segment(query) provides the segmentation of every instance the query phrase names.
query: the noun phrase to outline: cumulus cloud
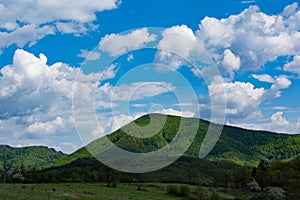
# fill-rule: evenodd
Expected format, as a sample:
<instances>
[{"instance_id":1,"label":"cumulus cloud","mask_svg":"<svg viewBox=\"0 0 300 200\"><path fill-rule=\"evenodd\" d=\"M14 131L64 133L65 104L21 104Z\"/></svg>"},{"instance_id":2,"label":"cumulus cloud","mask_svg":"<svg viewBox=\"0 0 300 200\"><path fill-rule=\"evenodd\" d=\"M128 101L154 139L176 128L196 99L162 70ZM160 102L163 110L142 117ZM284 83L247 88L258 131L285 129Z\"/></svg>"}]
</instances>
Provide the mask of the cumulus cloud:
<instances>
[{"instance_id":1,"label":"cumulus cloud","mask_svg":"<svg viewBox=\"0 0 300 200\"><path fill-rule=\"evenodd\" d=\"M76 134L72 112L72 92L75 86L81 91L73 97L81 100L81 102L86 103L88 98L94 93L94 90L100 82L100 74L85 74L78 69L74 68L62 63L56 63L52 65L47 65L47 57L41 53L38 57L28 52L18 49L15 53L12 64L4 67L0 70L2 75L0 78L0 116L1 126L5 132L1 131L1 134L8 134L7 138L13 137L16 144L38 144L43 143L44 145L55 146L59 141L64 142L68 142L76 140L77 145L79 143ZM113 77L115 66L110 66L103 74L107 75L101 78L104 80ZM77 81L74 80L77 76Z\"/></svg>"},{"instance_id":2,"label":"cumulus cloud","mask_svg":"<svg viewBox=\"0 0 300 200\"><path fill-rule=\"evenodd\" d=\"M291 124L290 123L287 119L283 117L283 112L278 112L274 113L271 117L271 120L272 124L276 126L277 127L287 126Z\"/></svg>"},{"instance_id":3,"label":"cumulus cloud","mask_svg":"<svg viewBox=\"0 0 300 200\"><path fill-rule=\"evenodd\" d=\"M226 109L222 111L226 113L227 124L239 126L246 128L268 130L279 132L288 132L295 133L295 130L300 130L298 129L292 130L288 125L294 126L295 124L289 122L283 115L282 111L274 113L270 119L267 119L269 123L262 124L261 121L266 121L262 111L261 105L281 96L282 90L290 87L291 81L286 77L282 75L277 77L272 77L265 74L257 75L253 74L252 76L260 81L267 82L272 85L268 88L262 88L264 87L256 88L251 82L238 82L240 81L220 83L217 81L212 82L209 86L210 98L215 98L221 100L226 101ZM199 103L205 104L204 110L208 107L210 111L215 108L218 112L219 107L209 108L210 103L207 99L202 97L203 98L199 98ZM275 106L270 108L273 110L287 110L287 108L282 106ZM225 91L225 97L222 93L222 87ZM255 122L258 124L252 124L248 122ZM208 114L204 112L205 116Z\"/></svg>"},{"instance_id":4,"label":"cumulus cloud","mask_svg":"<svg viewBox=\"0 0 300 200\"><path fill-rule=\"evenodd\" d=\"M290 87L291 81L287 77L282 75L274 78L266 74L258 75L253 74L252 76L257 79L261 81L271 83L271 87L266 89L262 87L256 88L251 82L242 82L238 81L232 82L227 82L221 83L217 81L213 81L208 87L210 94L211 98L215 97L217 99L222 100L227 102L227 107L225 111L227 115L228 120L237 121L243 121L263 117L259 106L263 103L272 99L280 97L283 89ZM225 97L223 94L222 89L224 89Z\"/></svg>"},{"instance_id":5,"label":"cumulus cloud","mask_svg":"<svg viewBox=\"0 0 300 200\"><path fill-rule=\"evenodd\" d=\"M273 83L275 82L274 78L267 74L252 74L252 77L262 82Z\"/></svg>"},{"instance_id":6,"label":"cumulus cloud","mask_svg":"<svg viewBox=\"0 0 300 200\"><path fill-rule=\"evenodd\" d=\"M192 50L193 51L196 39L196 38L192 30L185 25L180 25L182 26L174 26L170 28L165 29L162 34L163 38L159 43L158 46L159 49L164 49L168 50L172 52L176 52L178 54L182 57L189 57L189 56ZM187 41L186 37L187 38L189 39Z\"/></svg>"},{"instance_id":7,"label":"cumulus cloud","mask_svg":"<svg viewBox=\"0 0 300 200\"><path fill-rule=\"evenodd\" d=\"M148 30L147 28L143 28L141 29L135 30L125 35L113 34L106 35L106 36L101 39L100 44L100 48L101 50L109 53L113 56L119 56L129 51L141 48L148 43L154 41L156 37L154 34L149 34Z\"/></svg>"},{"instance_id":8,"label":"cumulus cloud","mask_svg":"<svg viewBox=\"0 0 300 200\"><path fill-rule=\"evenodd\" d=\"M254 3L257 1L255 0L244 0L240 2L244 3L242 4L247 4Z\"/></svg>"},{"instance_id":9,"label":"cumulus cloud","mask_svg":"<svg viewBox=\"0 0 300 200\"><path fill-rule=\"evenodd\" d=\"M273 84L272 85L270 89L266 92L265 97L267 100L268 98L269 97L273 97L277 98L281 96L282 90L288 88L292 84L291 82L286 76L282 75L277 77L276 77Z\"/></svg>"},{"instance_id":10,"label":"cumulus cloud","mask_svg":"<svg viewBox=\"0 0 300 200\"><path fill-rule=\"evenodd\" d=\"M186 64L183 58L190 60L193 54L197 49L196 38L192 30L185 25L175 26L165 29L162 34L163 37L158 44L157 47L159 50L155 58L156 62L162 63L170 66L172 70L176 70L184 64ZM163 68L157 68L158 71L166 70L166 68L162 69Z\"/></svg>"},{"instance_id":11,"label":"cumulus cloud","mask_svg":"<svg viewBox=\"0 0 300 200\"><path fill-rule=\"evenodd\" d=\"M280 56L300 55L300 34L299 30L300 26L299 20L300 12L297 3L287 7L283 13L278 15L268 15L260 11L259 7L255 6L251 6L239 14L228 17L220 20L215 18L207 17L204 18L199 25L200 29L197 33L197 37L202 45L206 48L217 62L218 63L222 63L222 59L227 55L229 55L227 49L236 57L240 58L240 69L249 71L258 69L268 62L276 60ZM237 70L238 67L233 67L233 65L226 65L223 60L224 65L222 65L228 72ZM236 59L236 66L239 66L237 61Z\"/></svg>"},{"instance_id":12,"label":"cumulus cloud","mask_svg":"<svg viewBox=\"0 0 300 200\"><path fill-rule=\"evenodd\" d=\"M122 127L134 120L148 113L137 112L137 113L126 114L118 112L114 112L116 113L98 113L97 116L98 123L89 123L94 121L92 120L86 119L82 120L86 123L79 125L81 129L82 126L90 127L89 131L84 133L85 134L81 134L81 138L85 143L89 143L93 140L106 135L117 130ZM91 115L89 115L88 118L91 118ZM85 128L83 129L87 130L89 129Z\"/></svg>"},{"instance_id":13,"label":"cumulus cloud","mask_svg":"<svg viewBox=\"0 0 300 200\"><path fill-rule=\"evenodd\" d=\"M111 131L115 131L120 128L134 120L140 117L145 114L147 113L138 113L134 115L131 115L121 114L120 113L112 117L111 124Z\"/></svg>"},{"instance_id":14,"label":"cumulus cloud","mask_svg":"<svg viewBox=\"0 0 300 200\"><path fill-rule=\"evenodd\" d=\"M270 98L268 97L275 98L273 97L277 98L281 96L281 93L283 89L286 89L290 87L292 83L291 82L286 76L282 75L274 78L267 74L252 74L252 77L262 82L272 83L271 87L264 94L266 99Z\"/></svg>"},{"instance_id":15,"label":"cumulus cloud","mask_svg":"<svg viewBox=\"0 0 300 200\"><path fill-rule=\"evenodd\" d=\"M99 126L94 130L93 130L91 134L92 134L93 138L99 138L105 135L105 128L103 126Z\"/></svg>"},{"instance_id":16,"label":"cumulus cloud","mask_svg":"<svg viewBox=\"0 0 300 200\"><path fill-rule=\"evenodd\" d=\"M272 88L282 89L286 89L287 88L291 85L291 81L286 77L282 75L278 77L275 79L275 83L276 84L272 85Z\"/></svg>"},{"instance_id":17,"label":"cumulus cloud","mask_svg":"<svg viewBox=\"0 0 300 200\"><path fill-rule=\"evenodd\" d=\"M234 124L228 123L228 125L232 125L242 127L247 129L258 130L265 130L281 133L300 134L300 122L292 122L285 118L284 113L281 111L280 111L272 114L270 118L265 120L267 122L262 123L258 121L256 122L258 123L249 123L245 124L233 123Z\"/></svg>"},{"instance_id":18,"label":"cumulus cloud","mask_svg":"<svg viewBox=\"0 0 300 200\"><path fill-rule=\"evenodd\" d=\"M128 63L129 62L133 60L134 58L133 54L129 54L127 58Z\"/></svg>"},{"instance_id":19,"label":"cumulus cloud","mask_svg":"<svg viewBox=\"0 0 300 200\"><path fill-rule=\"evenodd\" d=\"M239 70L240 66L241 66L240 59L239 57L234 55L231 51L230 49L226 49L223 54L224 55L223 58L222 65L224 69L225 69L227 73L229 73Z\"/></svg>"},{"instance_id":20,"label":"cumulus cloud","mask_svg":"<svg viewBox=\"0 0 300 200\"><path fill-rule=\"evenodd\" d=\"M175 88L171 83L161 82L134 82L134 83L115 86L113 86L108 83L107 83L100 87L98 91L101 96L108 96L114 101L131 101L138 100L150 97L153 97L164 93L171 92L175 90Z\"/></svg>"},{"instance_id":21,"label":"cumulus cloud","mask_svg":"<svg viewBox=\"0 0 300 200\"><path fill-rule=\"evenodd\" d=\"M167 108L169 109L158 110L153 113L158 113L168 115L172 115L186 117L194 117L196 114L194 112L190 111L179 111L172 108Z\"/></svg>"},{"instance_id":22,"label":"cumulus cloud","mask_svg":"<svg viewBox=\"0 0 300 200\"><path fill-rule=\"evenodd\" d=\"M261 116L261 112L258 107L261 103L263 99L262 99L265 92L265 88L255 88L254 85L248 82L247 83L241 82L235 81L237 82L231 82L223 83L213 82L209 87L210 96L217 99L221 97L225 98L225 100L222 100L227 102L227 107L225 111L228 119L236 120L243 119L255 118L256 117ZM222 91L224 89L226 96L222 95Z\"/></svg>"},{"instance_id":23,"label":"cumulus cloud","mask_svg":"<svg viewBox=\"0 0 300 200\"><path fill-rule=\"evenodd\" d=\"M118 64L112 64L110 65L102 72L100 77L97 77L101 80L104 80L111 79L115 77L117 72L118 72L119 68Z\"/></svg>"},{"instance_id":24,"label":"cumulus cloud","mask_svg":"<svg viewBox=\"0 0 300 200\"><path fill-rule=\"evenodd\" d=\"M38 40L49 34L56 34L57 32L69 34L81 34L94 29L95 27L92 22L96 19L96 12L107 10L116 9L121 1L117 0L109 0L101 1L91 0L74 2L69 0L56 1L38 0L28 0L20 2L16 0L6 1L1 0L0 3L0 50L13 44L17 44L19 47L23 47L28 41L32 45Z\"/></svg>"},{"instance_id":25,"label":"cumulus cloud","mask_svg":"<svg viewBox=\"0 0 300 200\"><path fill-rule=\"evenodd\" d=\"M91 61L98 60L100 57L101 56L100 53L99 53L95 51L90 51L82 49L78 55L77 55L78 57L86 59L87 61Z\"/></svg>"},{"instance_id":26,"label":"cumulus cloud","mask_svg":"<svg viewBox=\"0 0 300 200\"><path fill-rule=\"evenodd\" d=\"M64 77L64 70L70 71L70 74L75 74L77 70L68 67L68 66L61 63L56 63L50 67L46 64L47 58L42 54L40 54L39 58L35 57L34 55L22 50L16 50L13 60L13 64L6 66L1 69L2 76L0 80L1 84L1 98L7 98L11 97L14 98L18 91L28 90L30 92L23 95L27 99L32 98L30 100L34 101L34 98L30 97L36 95L43 99L42 91L45 89L49 94L55 89L53 88L61 83L69 77ZM64 84L57 90L65 90ZM59 77L58 81L54 79L55 77ZM66 86L70 82L65 82ZM45 97L47 98L47 94Z\"/></svg>"},{"instance_id":27,"label":"cumulus cloud","mask_svg":"<svg viewBox=\"0 0 300 200\"><path fill-rule=\"evenodd\" d=\"M28 126L27 130L31 133L35 133L39 135L44 134L48 135L56 132L60 129L64 127L63 121L61 117L55 117L57 118L51 121L43 122L35 122L32 124Z\"/></svg>"},{"instance_id":28,"label":"cumulus cloud","mask_svg":"<svg viewBox=\"0 0 300 200\"><path fill-rule=\"evenodd\" d=\"M176 89L171 83L163 82L136 82L115 86L105 81L109 79L114 78L119 68L117 64L112 64L102 72L96 73L84 74L81 70L59 62L52 65L47 65L47 57L43 54L36 56L19 48L15 52L12 64L4 67L0 70L1 75L0 80L0 126L2 141L11 144L13 143L6 138L12 138L16 145L43 144L68 151L75 145L64 145L62 144L71 143L81 147L81 143L77 136L74 123L76 120L76 127L86 132L87 138L83 143L89 141L105 134L107 134L141 115L141 113L134 113L130 116L122 113L115 115L107 110L119 106L115 102L111 102L110 96L116 101L126 101L139 100L170 92ZM91 120L96 116L101 123L99 128L96 121ZM80 114L73 117L73 114ZM2 130L6 130L4 134ZM57 146L60 142L61 146Z\"/></svg>"},{"instance_id":29,"label":"cumulus cloud","mask_svg":"<svg viewBox=\"0 0 300 200\"><path fill-rule=\"evenodd\" d=\"M296 2L294 2L294 3L285 7L282 13L282 16L288 17L295 14L297 11L298 7L298 3Z\"/></svg>"},{"instance_id":30,"label":"cumulus cloud","mask_svg":"<svg viewBox=\"0 0 300 200\"><path fill-rule=\"evenodd\" d=\"M142 107L146 107L148 105L144 104L140 104L132 103L134 104L129 104L133 107L139 107L137 108Z\"/></svg>"},{"instance_id":31,"label":"cumulus cloud","mask_svg":"<svg viewBox=\"0 0 300 200\"><path fill-rule=\"evenodd\" d=\"M297 73L299 76L300 72L300 56L298 55L296 56L294 56L292 61L284 65L284 70L291 72Z\"/></svg>"}]
</instances>

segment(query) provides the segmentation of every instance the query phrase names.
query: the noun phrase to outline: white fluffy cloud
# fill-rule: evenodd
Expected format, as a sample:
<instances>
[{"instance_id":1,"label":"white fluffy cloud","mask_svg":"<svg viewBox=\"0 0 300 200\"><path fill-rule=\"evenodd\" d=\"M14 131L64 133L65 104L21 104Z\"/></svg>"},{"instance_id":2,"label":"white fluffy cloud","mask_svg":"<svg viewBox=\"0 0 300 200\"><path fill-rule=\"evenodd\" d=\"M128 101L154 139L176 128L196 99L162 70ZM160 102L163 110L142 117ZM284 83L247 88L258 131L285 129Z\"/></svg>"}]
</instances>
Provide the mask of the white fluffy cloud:
<instances>
[{"instance_id":1,"label":"white fluffy cloud","mask_svg":"<svg viewBox=\"0 0 300 200\"><path fill-rule=\"evenodd\" d=\"M262 115L258 107L261 104L263 96L265 92L265 88L255 88L253 84L249 83L240 82L236 81L238 82L234 82L222 83L214 82L209 86L210 96L217 98L221 98L223 89L224 89L226 96L225 96L227 103L227 107L225 111L227 115L228 119L236 120L241 119L247 119L256 117Z\"/></svg>"},{"instance_id":2,"label":"white fluffy cloud","mask_svg":"<svg viewBox=\"0 0 300 200\"><path fill-rule=\"evenodd\" d=\"M296 73L300 75L300 56L298 55L296 56L294 56L293 60L291 62L284 65L284 70Z\"/></svg>"},{"instance_id":3,"label":"white fluffy cloud","mask_svg":"<svg viewBox=\"0 0 300 200\"><path fill-rule=\"evenodd\" d=\"M96 18L96 12L113 9L117 8L120 2L119 0L106 0L102 1L92 0L82 1L60 0L61 1L55 0L50 1L44 0L27 0L23 1L11 0L10 1L0 0L0 49L10 46L12 44L16 44L20 47L22 47L28 42L34 44L37 40L42 39L45 35L58 33L56 32L71 34L80 34L96 27L92 23Z\"/></svg>"},{"instance_id":4,"label":"white fluffy cloud","mask_svg":"<svg viewBox=\"0 0 300 200\"><path fill-rule=\"evenodd\" d=\"M240 60L240 58L239 57L234 55L231 51L230 49L226 49L223 54L224 55L222 63L223 68L225 69L227 73L231 73L231 72L239 70L241 65Z\"/></svg>"},{"instance_id":5,"label":"white fluffy cloud","mask_svg":"<svg viewBox=\"0 0 300 200\"><path fill-rule=\"evenodd\" d=\"M85 141L89 141L100 135L107 134L143 114L142 113L134 113L130 116L119 112L116 118L112 113L107 112L107 108L117 107L117 104L110 101L109 96L112 96L114 101L126 101L139 100L170 92L176 89L171 83L161 82L138 82L116 86L113 86L108 83L100 86L102 81L114 78L119 68L117 64L111 65L101 73L96 73L84 74L80 69L71 67L63 63L56 63L52 65L47 65L47 57L42 53L38 57L28 52L18 49L15 53L12 64L1 68L0 87L0 135L6 138L13 138L15 145L42 144L69 151L72 146L80 146L81 142L78 139L75 128L73 113L79 114L79 118L76 118L76 125L86 132L92 134ZM98 119L102 123L100 127L95 127L97 124L92 119L95 114L95 109L105 111L96 113ZM71 142L73 145L62 145ZM5 142L12 144L12 142L2 140ZM57 146L58 142L62 144L61 146Z\"/></svg>"},{"instance_id":6,"label":"white fluffy cloud","mask_svg":"<svg viewBox=\"0 0 300 200\"><path fill-rule=\"evenodd\" d=\"M110 65L102 72L100 77L98 77L101 81L104 80L111 79L115 77L117 72L118 72L119 68L118 64L112 64Z\"/></svg>"},{"instance_id":7,"label":"white fluffy cloud","mask_svg":"<svg viewBox=\"0 0 300 200\"><path fill-rule=\"evenodd\" d=\"M91 61L98 60L100 57L101 56L100 53L99 53L95 51L90 51L82 49L80 52L81 53L76 56L86 59L87 61Z\"/></svg>"},{"instance_id":8,"label":"white fluffy cloud","mask_svg":"<svg viewBox=\"0 0 300 200\"><path fill-rule=\"evenodd\" d=\"M45 35L54 34L55 34L55 31L53 27L49 26L46 25L40 28L38 28L34 25L32 24L28 24L30 25L25 25L16 29L15 31L11 32L4 32L0 31L0 49L2 49L9 46L13 44L15 44L20 47L22 47L27 43L29 42L29 46L31 46L35 44L38 40L42 39Z\"/></svg>"},{"instance_id":9,"label":"white fluffy cloud","mask_svg":"<svg viewBox=\"0 0 300 200\"><path fill-rule=\"evenodd\" d=\"M273 113L269 119L266 119L266 122L262 123L258 121L254 124L249 123L247 124L240 124L238 123L234 124L228 123L228 125L233 125L249 129L256 130L267 130L280 133L299 134L300 132L300 122L291 122L287 119L284 117L284 113L280 111Z\"/></svg>"},{"instance_id":10,"label":"white fluffy cloud","mask_svg":"<svg viewBox=\"0 0 300 200\"><path fill-rule=\"evenodd\" d=\"M288 88L292 84L290 80L286 77L283 75L280 76L275 78L274 82L271 87L266 93L265 95L267 100L268 98L269 97L273 97L277 98L281 96L282 90Z\"/></svg>"},{"instance_id":11,"label":"white fluffy cloud","mask_svg":"<svg viewBox=\"0 0 300 200\"><path fill-rule=\"evenodd\" d=\"M61 117L55 117L57 118L51 121L48 121L44 123L42 122L35 122L32 124L28 126L27 130L32 133L35 133L40 135L42 134L46 134L46 135L55 133L59 129L64 127L63 120Z\"/></svg>"},{"instance_id":12,"label":"white fluffy cloud","mask_svg":"<svg viewBox=\"0 0 300 200\"><path fill-rule=\"evenodd\" d=\"M300 13L297 2L291 5L292 6L287 7L283 13L278 15L268 15L260 11L257 6L251 6L240 14L234 15L224 19L218 19L209 17L205 17L199 25L200 29L197 33L197 37L202 44L210 53L218 63L222 63L222 59L228 54L228 48L234 56L241 59L239 63L237 59L229 65L223 62L228 72L237 70L240 62L240 68L244 70L257 70L269 61L275 60L280 56L299 55L300 51Z\"/></svg>"},{"instance_id":13,"label":"white fluffy cloud","mask_svg":"<svg viewBox=\"0 0 300 200\"><path fill-rule=\"evenodd\" d=\"M272 124L276 126L277 127L287 126L291 124L290 123L287 119L283 117L283 112L278 112L274 113L271 117L271 120Z\"/></svg>"},{"instance_id":14,"label":"white fluffy cloud","mask_svg":"<svg viewBox=\"0 0 300 200\"><path fill-rule=\"evenodd\" d=\"M274 78L267 74L252 74L252 77L262 82L272 83L271 87L264 94L266 99L270 98L269 97L273 98L273 97L277 98L281 96L281 93L283 89L286 89L291 86L292 83L286 76L282 75Z\"/></svg>"},{"instance_id":15,"label":"white fluffy cloud","mask_svg":"<svg viewBox=\"0 0 300 200\"><path fill-rule=\"evenodd\" d=\"M100 44L100 48L101 50L109 53L113 56L117 56L121 55L126 52L140 48L141 48L146 44L150 42L155 40L156 36L152 34L149 34L148 30L147 28L143 28L141 29L135 30L125 35L111 34L107 35L101 39Z\"/></svg>"},{"instance_id":16,"label":"white fluffy cloud","mask_svg":"<svg viewBox=\"0 0 300 200\"><path fill-rule=\"evenodd\" d=\"M262 82L273 83L275 82L274 78L267 74L252 74L252 77Z\"/></svg>"},{"instance_id":17,"label":"white fluffy cloud","mask_svg":"<svg viewBox=\"0 0 300 200\"><path fill-rule=\"evenodd\" d=\"M0 71L2 75L0 78L0 116L1 126L5 132L1 131L1 135L8 134L7 138L13 138L16 144L38 144L42 143L45 145L54 146L58 143L73 142L79 143L76 134L72 112L72 91L75 86L79 87L81 94L73 98L83 98L82 103L92 93L95 86L99 84L100 74L94 74L86 75L77 69L62 63L56 63L51 66L47 65L47 57L41 53L38 57L23 50L16 50L12 64L4 67ZM113 76L112 72L115 66L111 66L108 71L111 71L102 79L107 79ZM77 81L74 80L78 74ZM67 147L70 149L70 145Z\"/></svg>"},{"instance_id":18,"label":"white fluffy cloud","mask_svg":"<svg viewBox=\"0 0 300 200\"><path fill-rule=\"evenodd\" d=\"M165 29L162 34L163 38L159 43L158 46L159 49L168 50L172 52L174 52L182 57L189 57L191 53L194 49L196 38L192 30L185 25L180 25L182 26L174 26L170 28Z\"/></svg>"},{"instance_id":19,"label":"white fluffy cloud","mask_svg":"<svg viewBox=\"0 0 300 200\"><path fill-rule=\"evenodd\" d=\"M175 90L175 88L171 83L161 82L136 82L129 84L125 84L117 86L113 86L108 83L107 83L100 87L98 91L101 96L101 97L108 96L114 101L131 101L143 99L149 97L153 97L164 93L171 92Z\"/></svg>"},{"instance_id":20,"label":"white fluffy cloud","mask_svg":"<svg viewBox=\"0 0 300 200\"><path fill-rule=\"evenodd\" d=\"M172 108L168 108L168 109L159 110L154 112L155 113L159 113L167 115L172 115L186 117L194 117L196 114L194 112L190 111L179 111Z\"/></svg>"},{"instance_id":21,"label":"white fluffy cloud","mask_svg":"<svg viewBox=\"0 0 300 200\"><path fill-rule=\"evenodd\" d=\"M283 89L290 87L291 81L286 77L282 75L274 78L266 74L258 75L253 74L252 76L260 81L267 82L272 85L268 88L262 88L264 87L256 88L251 82L240 82L238 81L221 83L217 81L213 81L211 85L208 86L211 98L219 99L221 101L224 99L226 102L227 108L222 112L225 112L227 120L229 124L234 123L240 125L244 127L249 128L242 122L247 122L259 119L265 119L261 110L261 105L275 98L279 98ZM273 125L277 120L279 124L284 122L283 118L280 118L280 113L273 116L272 121ZM202 98L203 99L199 98L200 103L205 103L208 108L209 102ZM279 110L286 109L283 107L274 107L274 109ZM222 88L225 92L225 96L222 95ZM218 109L217 107L210 109Z\"/></svg>"},{"instance_id":22,"label":"white fluffy cloud","mask_svg":"<svg viewBox=\"0 0 300 200\"><path fill-rule=\"evenodd\" d=\"M190 60L195 51L198 50L197 47L196 38L192 30L185 25L175 26L165 29L162 34L163 38L162 39L157 46L159 50L155 58L156 62L162 63L170 66L172 70L176 70L184 64L183 58ZM163 69L158 68L158 71L163 70Z\"/></svg>"},{"instance_id":23,"label":"white fluffy cloud","mask_svg":"<svg viewBox=\"0 0 300 200\"><path fill-rule=\"evenodd\" d=\"M120 114L120 113L116 115L111 118L111 132L114 131L115 131L120 128L134 120L142 116L143 115L147 114L145 113L137 113L133 115Z\"/></svg>"},{"instance_id":24,"label":"white fluffy cloud","mask_svg":"<svg viewBox=\"0 0 300 200\"><path fill-rule=\"evenodd\" d=\"M257 1L255 0L242 0L241 3L246 4L255 3Z\"/></svg>"},{"instance_id":25,"label":"white fluffy cloud","mask_svg":"<svg viewBox=\"0 0 300 200\"><path fill-rule=\"evenodd\" d=\"M285 7L282 13L282 16L288 17L295 14L297 11L298 7L298 3L296 2L294 2L294 3Z\"/></svg>"},{"instance_id":26,"label":"white fluffy cloud","mask_svg":"<svg viewBox=\"0 0 300 200\"><path fill-rule=\"evenodd\" d=\"M129 54L127 58L127 61L130 62L134 59L134 58L133 54Z\"/></svg>"}]
</instances>

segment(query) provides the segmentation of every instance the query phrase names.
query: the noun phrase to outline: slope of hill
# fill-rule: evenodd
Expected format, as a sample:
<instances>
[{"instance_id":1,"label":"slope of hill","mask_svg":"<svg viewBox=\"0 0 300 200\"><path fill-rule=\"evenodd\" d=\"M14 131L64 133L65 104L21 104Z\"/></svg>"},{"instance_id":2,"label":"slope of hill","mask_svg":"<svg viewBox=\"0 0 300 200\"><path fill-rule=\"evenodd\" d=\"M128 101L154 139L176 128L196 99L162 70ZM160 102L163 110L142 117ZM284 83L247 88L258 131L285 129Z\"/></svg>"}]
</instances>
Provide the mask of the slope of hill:
<instances>
[{"instance_id":1,"label":"slope of hill","mask_svg":"<svg viewBox=\"0 0 300 200\"><path fill-rule=\"evenodd\" d=\"M272 162L274 161L291 159L300 154L300 135L295 135L281 134L264 131L257 131L227 126L224 126L222 133L216 145L206 158L207 159L213 161L223 160L230 161L240 165L255 166L262 159ZM189 134L189 131L197 128L197 133L191 145L183 155L187 157L198 157L200 148L206 134L209 124L209 122L203 120L191 118L183 118L175 116L167 116L165 123L158 133L148 138L138 138L125 133L124 130L132 132L136 132L140 130L134 128L134 124L145 126L150 123L150 115L146 115L139 118L133 122L118 130L109 135L108 137L114 144L123 149L133 152L140 153L144 153L159 149L167 145L175 136L179 128L180 123L184 121L183 126L184 134ZM87 149L84 147L69 155L67 155L46 166L48 167L65 165L79 158L90 158L92 156ZM94 151L101 150L102 146L103 138L99 138L88 145L88 149L93 149ZM151 118L155 117L157 122L158 120L166 116L158 114L152 114ZM148 129L149 133L140 133L138 134L152 135L151 130ZM183 140L181 146L188 144L188 141ZM218 127L220 125L213 125L213 129Z\"/></svg>"},{"instance_id":2,"label":"slope of hill","mask_svg":"<svg viewBox=\"0 0 300 200\"><path fill-rule=\"evenodd\" d=\"M21 166L23 164L24 168L27 169L35 167L39 167L46 164L51 162L65 155L64 153L56 151L54 149L42 146L34 146L19 148L11 147L7 145L0 145L0 161L2 161L5 156L6 158L8 173L9 173L16 169L16 168ZM1 162L0 170L1 171L3 170L3 166Z\"/></svg>"}]
</instances>

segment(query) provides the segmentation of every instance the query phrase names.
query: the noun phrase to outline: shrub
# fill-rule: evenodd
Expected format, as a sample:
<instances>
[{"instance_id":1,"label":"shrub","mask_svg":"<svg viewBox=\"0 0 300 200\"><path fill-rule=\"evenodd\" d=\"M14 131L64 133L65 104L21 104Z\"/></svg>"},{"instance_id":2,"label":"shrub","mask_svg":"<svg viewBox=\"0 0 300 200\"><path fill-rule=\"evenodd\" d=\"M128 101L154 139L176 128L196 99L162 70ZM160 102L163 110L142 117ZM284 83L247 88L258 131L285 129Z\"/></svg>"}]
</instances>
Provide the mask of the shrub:
<instances>
[{"instance_id":1,"label":"shrub","mask_svg":"<svg viewBox=\"0 0 300 200\"><path fill-rule=\"evenodd\" d=\"M220 194L215 191L210 195L210 200L221 200L222 199L220 195Z\"/></svg>"},{"instance_id":2,"label":"shrub","mask_svg":"<svg viewBox=\"0 0 300 200\"><path fill-rule=\"evenodd\" d=\"M189 199L194 200L199 200L203 199L204 195L204 193L203 189L199 184L199 186L194 189L194 190L190 195Z\"/></svg>"},{"instance_id":3,"label":"shrub","mask_svg":"<svg viewBox=\"0 0 300 200\"><path fill-rule=\"evenodd\" d=\"M118 181L114 180L112 183L112 187L115 188L117 187Z\"/></svg>"},{"instance_id":4,"label":"shrub","mask_svg":"<svg viewBox=\"0 0 300 200\"><path fill-rule=\"evenodd\" d=\"M187 185L183 185L179 187L175 185L169 185L167 188L167 192L170 194L172 194L176 196L182 197L186 197L190 195L190 189Z\"/></svg>"},{"instance_id":5,"label":"shrub","mask_svg":"<svg viewBox=\"0 0 300 200\"><path fill-rule=\"evenodd\" d=\"M190 189L187 185L183 185L180 187L179 196L184 197L186 197L190 195Z\"/></svg>"},{"instance_id":6,"label":"shrub","mask_svg":"<svg viewBox=\"0 0 300 200\"><path fill-rule=\"evenodd\" d=\"M177 186L175 185L168 185L167 188L167 193L172 194L178 196L179 196L179 190Z\"/></svg>"}]
</instances>

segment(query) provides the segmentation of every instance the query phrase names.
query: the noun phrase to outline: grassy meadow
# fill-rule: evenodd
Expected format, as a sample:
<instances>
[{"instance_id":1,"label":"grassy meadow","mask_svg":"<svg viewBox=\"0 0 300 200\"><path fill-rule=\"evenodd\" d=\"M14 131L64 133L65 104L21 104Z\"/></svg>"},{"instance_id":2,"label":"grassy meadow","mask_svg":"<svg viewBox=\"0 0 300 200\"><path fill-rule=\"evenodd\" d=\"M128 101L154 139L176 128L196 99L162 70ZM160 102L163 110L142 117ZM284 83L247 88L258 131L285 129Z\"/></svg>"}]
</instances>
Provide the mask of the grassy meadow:
<instances>
[{"instance_id":1,"label":"grassy meadow","mask_svg":"<svg viewBox=\"0 0 300 200\"><path fill-rule=\"evenodd\" d=\"M68 200L78 199L83 200L173 200L196 199L212 199L216 200L221 199L250 199L255 198L256 195L243 190L234 190L222 188L204 187L201 188L201 198L199 195L198 186L186 185L190 190L190 197L180 197L168 193L168 187L173 186L180 188L183 184L153 183L147 183L142 185L130 183L128 184L118 184L117 188L108 187L104 184L71 183L51 184L43 184L0 184L0 199L3 200ZM137 190L139 186L141 190Z\"/></svg>"},{"instance_id":2,"label":"grassy meadow","mask_svg":"<svg viewBox=\"0 0 300 200\"><path fill-rule=\"evenodd\" d=\"M0 184L0 200L42 200L69 200L73 199L94 200L135 200L142 200L146 199L153 200L158 200L181 199L177 197L167 193L164 185L151 185L151 184L143 186L142 190L138 190L138 186L130 184L120 184L115 188L107 187L103 184L95 184L73 183L65 183L61 184Z\"/></svg>"}]
</instances>

